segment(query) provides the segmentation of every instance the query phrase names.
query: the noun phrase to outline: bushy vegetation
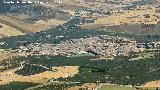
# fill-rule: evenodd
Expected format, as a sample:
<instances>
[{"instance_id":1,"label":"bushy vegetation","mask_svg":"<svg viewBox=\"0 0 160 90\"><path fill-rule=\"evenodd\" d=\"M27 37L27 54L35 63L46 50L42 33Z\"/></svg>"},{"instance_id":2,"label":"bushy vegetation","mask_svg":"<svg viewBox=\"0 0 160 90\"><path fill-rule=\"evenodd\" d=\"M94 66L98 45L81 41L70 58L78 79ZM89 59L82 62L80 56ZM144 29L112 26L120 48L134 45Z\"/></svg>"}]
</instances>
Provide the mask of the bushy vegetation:
<instances>
[{"instance_id":1,"label":"bushy vegetation","mask_svg":"<svg viewBox=\"0 0 160 90\"><path fill-rule=\"evenodd\" d=\"M39 85L35 83L23 82L14 82L4 85L0 85L0 90L23 90L29 88L29 87Z\"/></svg>"},{"instance_id":2,"label":"bushy vegetation","mask_svg":"<svg viewBox=\"0 0 160 90\"><path fill-rule=\"evenodd\" d=\"M15 72L16 74L26 76L34 75L40 73L41 73L47 70L47 69L40 66L31 65L29 64L25 64L22 69L19 70Z\"/></svg>"},{"instance_id":3,"label":"bushy vegetation","mask_svg":"<svg viewBox=\"0 0 160 90\"><path fill-rule=\"evenodd\" d=\"M0 0L0 14L4 14L10 12L11 11L11 7L15 6L19 7L24 5L28 5L26 4L21 4L23 3L15 4L17 3L12 4L14 3L10 4L6 4L4 1L8 2L12 1L13 2L18 2L16 1L21 2L23 1L21 0Z\"/></svg>"},{"instance_id":4,"label":"bushy vegetation","mask_svg":"<svg viewBox=\"0 0 160 90\"><path fill-rule=\"evenodd\" d=\"M111 61L107 61L103 60L99 61L91 61L90 59L95 57L87 57L69 58L61 56L42 56L38 57L34 56L30 56L26 58L19 58L19 60L25 61L32 64L34 63L36 64L40 64L48 67L55 66L79 66L79 74L75 75L75 77L72 77L64 79L58 79L61 81L69 81L85 83L90 82L107 82L119 84L130 85L139 85L149 81L158 80L160 79L159 74L160 76L160 67L159 69L160 61L159 63L160 56L156 55L155 58L145 59L147 60L130 61L129 62L128 57L118 57Z\"/></svg>"},{"instance_id":5,"label":"bushy vegetation","mask_svg":"<svg viewBox=\"0 0 160 90\"><path fill-rule=\"evenodd\" d=\"M42 65L47 67L58 66L79 66L79 73L74 76L74 77L63 78L55 79L59 81L74 82L80 82L81 84L86 83L92 83L90 82L96 83L100 82L102 83L106 83L106 82L115 84L126 85L140 85L150 81L159 80L160 80L160 76L159 78L160 72L160 63L159 58L160 60L160 55L156 55L154 58L146 59L145 60L131 61L127 60L130 58L126 57L118 57L111 61L101 60L94 60L96 61L90 60L96 57L77 57L73 58L61 56L31 56L18 58L14 60L11 60L10 65L13 68L20 66L20 65L18 62L24 61L29 64L33 64ZM28 75L28 72L23 72L26 71L30 71L32 68L24 68L22 72L19 71L19 72L25 74L23 75ZM52 85L46 86L44 86L43 89L48 90L49 90L55 86L55 85L50 84ZM55 89L56 88L60 88L61 86L68 87L68 85L64 85L60 84L62 85L56 85ZM33 71L34 69L36 67L33 67Z\"/></svg>"}]
</instances>

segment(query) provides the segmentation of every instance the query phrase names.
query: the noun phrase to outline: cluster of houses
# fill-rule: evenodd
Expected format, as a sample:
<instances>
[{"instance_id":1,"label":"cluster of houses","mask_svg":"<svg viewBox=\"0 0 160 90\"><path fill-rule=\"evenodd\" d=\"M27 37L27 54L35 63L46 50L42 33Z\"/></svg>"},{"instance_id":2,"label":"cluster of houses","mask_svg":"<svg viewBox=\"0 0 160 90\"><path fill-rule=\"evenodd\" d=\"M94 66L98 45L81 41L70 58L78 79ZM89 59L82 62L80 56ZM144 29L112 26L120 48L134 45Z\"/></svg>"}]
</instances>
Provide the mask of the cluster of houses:
<instances>
[{"instance_id":1,"label":"cluster of houses","mask_svg":"<svg viewBox=\"0 0 160 90\"><path fill-rule=\"evenodd\" d=\"M119 38L113 38L106 36L97 37L99 36L95 37L84 38L74 39L60 43L61 44L50 44L44 43L46 44L37 43L33 43L26 46L22 46L18 48L21 50L26 51L30 53L32 55L56 55L73 56L79 55L86 56L84 55L91 56L99 56L112 57L121 55L123 56L127 56L132 53L136 53L143 52L145 49L144 45L140 44L139 44L135 41L129 40L131 39Z\"/></svg>"}]
</instances>

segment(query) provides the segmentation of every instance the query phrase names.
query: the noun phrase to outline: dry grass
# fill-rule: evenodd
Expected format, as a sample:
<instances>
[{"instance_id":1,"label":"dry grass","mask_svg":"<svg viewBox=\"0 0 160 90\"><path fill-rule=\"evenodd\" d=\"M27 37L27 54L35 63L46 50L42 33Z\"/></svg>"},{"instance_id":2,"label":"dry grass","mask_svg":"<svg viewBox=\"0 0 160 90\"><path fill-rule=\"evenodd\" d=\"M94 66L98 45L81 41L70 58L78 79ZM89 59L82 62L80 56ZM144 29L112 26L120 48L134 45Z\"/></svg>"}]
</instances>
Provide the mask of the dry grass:
<instances>
[{"instance_id":1,"label":"dry grass","mask_svg":"<svg viewBox=\"0 0 160 90\"><path fill-rule=\"evenodd\" d=\"M0 52L0 61L10 58L11 53L5 52Z\"/></svg>"},{"instance_id":2,"label":"dry grass","mask_svg":"<svg viewBox=\"0 0 160 90\"><path fill-rule=\"evenodd\" d=\"M42 20L36 21L37 22L33 25L38 27L40 25L44 25L45 28L49 27L47 26L51 26L55 25L56 26L61 25L65 22L64 21L60 21L55 19L51 19L47 21Z\"/></svg>"},{"instance_id":3,"label":"dry grass","mask_svg":"<svg viewBox=\"0 0 160 90\"><path fill-rule=\"evenodd\" d=\"M153 52L149 52L145 53L147 52L143 52L136 55L138 56L138 57L130 59L131 60L140 60L144 59L142 60L150 58L154 58L154 55L157 53Z\"/></svg>"},{"instance_id":4,"label":"dry grass","mask_svg":"<svg viewBox=\"0 0 160 90\"><path fill-rule=\"evenodd\" d=\"M143 9L130 11L126 12L122 13L124 14L118 13L114 13L113 15L101 18L95 21L95 23L91 24L82 25L82 27L86 28L91 27L91 28L105 26L111 26L124 24L128 23L126 24L157 24L159 20L156 16L155 10L153 7L152 9L148 9L144 10ZM150 16L150 18L144 18L143 14L144 15L145 14L149 14Z\"/></svg>"},{"instance_id":5,"label":"dry grass","mask_svg":"<svg viewBox=\"0 0 160 90\"><path fill-rule=\"evenodd\" d=\"M147 88L151 88L160 87L160 81L150 81L152 82L148 82L144 85L143 85L139 87Z\"/></svg>"},{"instance_id":6,"label":"dry grass","mask_svg":"<svg viewBox=\"0 0 160 90\"><path fill-rule=\"evenodd\" d=\"M73 10L64 10L62 11L67 12L72 15L75 15L75 11Z\"/></svg>"},{"instance_id":7,"label":"dry grass","mask_svg":"<svg viewBox=\"0 0 160 90\"><path fill-rule=\"evenodd\" d=\"M29 53L23 52L16 52L4 51L0 51L0 61L7 60L8 59L20 57L29 55Z\"/></svg>"},{"instance_id":8,"label":"dry grass","mask_svg":"<svg viewBox=\"0 0 160 90\"><path fill-rule=\"evenodd\" d=\"M76 74L79 72L78 69L80 67L76 66L64 66L62 67L53 67L53 68L58 70L56 72L50 71L46 71L42 73L29 76L23 76L15 74L14 72L20 69L21 68L15 68L17 69L10 70L3 72L0 73L1 77L0 78L0 84L7 84L14 81L26 82L41 83L46 83L49 79L56 78L54 79L62 77L63 78L64 78L75 75Z\"/></svg>"},{"instance_id":9,"label":"dry grass","mask_svg":"<svg viewBox=\"0 0 160 90\"><path fill-rule=\"evenodd\" d=\"M83 86L88 88L90 89L94 89L99 86L95 83L86 83L84 84L83 85Z\"/></svg>"},{"instance_id":10,"label":"dry grass","mask_svg":"<svg viewBox=\"0 0 160 90\"><path fill-rule=\"evenodd\" d=\"M76 87L71 87L67 89L64 90L80 90L81 88L81 86L74 86Z\"/></svg>"},{"instance_id":11,"label":"dry grass","mask_svg":"<svg viewBox=\"0 0 160 90\"><path fill-rule=\"evenodd\" d=\"M0 29L0 35L3 35L7 37L13 36L24 35L26 34L24 33L23 33L20 31L10 27L4 24L2 24L0 22L0 25L3 27L1 28Z\"/></svg>"},{"instance_id":12,"label":"dry grass","mask_svg":"<svg viewBox=\"0 0 160 90\"><path fill-rule=\"evenodd\" d=\"M12 18L14 18L20 20L24 20L30 17L30 16L22 14L17 14L19 15L12 13L14 14L10 13L12 14L8 14L6 15Z\"/></svg>"},{"instance_id":13,"label":"dry grass","mask_svg":"<svg viewBox=\"0 0 160 90\"><path fill-rule=\"evenodd\" d=\"M53 27L64 23L64 21L57 20L53 19L46 21L40 20L34 23L31 23L23 21L22 19L26 18L28 17L20 15L20 18L18 19L14 17L16 16L12 17L4 15L0 15L0 20L1 22L5 22L5 24L10 26L16 29L24 31L33 32L39 32L44 30L49 27Z\"/></svg>"}]
</instances>

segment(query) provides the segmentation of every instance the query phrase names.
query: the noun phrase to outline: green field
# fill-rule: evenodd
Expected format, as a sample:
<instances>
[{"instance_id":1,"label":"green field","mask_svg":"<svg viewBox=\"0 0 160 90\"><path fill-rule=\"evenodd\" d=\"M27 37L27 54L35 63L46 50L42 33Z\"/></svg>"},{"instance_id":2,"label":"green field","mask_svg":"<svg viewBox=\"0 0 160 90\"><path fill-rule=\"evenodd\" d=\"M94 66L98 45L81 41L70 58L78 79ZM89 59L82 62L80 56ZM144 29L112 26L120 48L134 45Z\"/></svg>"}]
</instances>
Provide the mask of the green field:
<instances>
[{"instance_id":1,"label":"green field","mask_svg":"<svg viewBox=\"0 0 160 90\"><path fill-rule=\"evenodd\" d=\"M157 90L156 86L155 88L151 87L150 87L141 87L141 90ZM157 89L159 90L159 88Z\"/></svg>"},{"instance_id":2,"label":"green field","mask_svg":"<svg viewBox=\"0 0 160 90\"><path fill-rule=\"evenodd\" d=\"M99 89L97 90L137 90L134 88L126 87L120 86L103 86Z\"/></svg>"}]
</instances>

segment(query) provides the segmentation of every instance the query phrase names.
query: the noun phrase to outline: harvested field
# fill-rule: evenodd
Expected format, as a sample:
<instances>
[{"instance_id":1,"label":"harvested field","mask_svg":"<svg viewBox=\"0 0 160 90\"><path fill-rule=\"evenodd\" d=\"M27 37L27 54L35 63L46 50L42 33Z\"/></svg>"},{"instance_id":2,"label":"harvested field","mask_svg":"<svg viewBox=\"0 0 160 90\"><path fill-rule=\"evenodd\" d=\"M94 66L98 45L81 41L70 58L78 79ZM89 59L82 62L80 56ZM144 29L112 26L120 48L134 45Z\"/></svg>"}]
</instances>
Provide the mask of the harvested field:
<instances>
[{"instance_id":1,"label":"harvested field","mask_svg":"<svg viewBox=\"0 0 160 90\"><path fill-rule=\"evenodd\" d=\"M7 14L8 17L14 18L20 20L24 20L30 17L30 16L22 14L18 14L12 13L14 14L10 13L12 14Z\"/></svg>"},{"instance_id":2,"label":"harvested field","mask_svg":"<svg viewBox=\"0 0 160 90\"><path fill-rule=\"evenodd\" d=\"M142 88L153 88L160 87L160 81L150 81L152 82L148 82L144 85L142 85ZM140 85L140 87L141 87L141 86Z\"/></svg>"},{"instance_id":3,"label":"harvested field","mask_svg":"<svg viewBox=\"0 0 160 90\"><path fill-rule=\"evenodd\" d=\"M0 22L0 28L1 26L0 30L0 34L5 36L8 37L13 36L24 35L26 34L22 32L11 27L7 26L8 25L2 24Z\"/></svg>"},{"instance_id":4,"label":"harvested field","mask_svg":"<svg viewBox=\"0 0 160 90\"><path fill-rule=\"evenodd\" d=\"M1 61L13 58L25 56L30 55L28 53L24 52L13 52L13 53L9 51L1 51L0 54L0 61Z\"/></svg>"},{"instance_id":5,"label":"harvested field","mask_svg":"<svg viewBox=\"0 0 160 90\"><path fill-rule=\"evenodd\" d=\"M105 28L110 31L121 32L123 32L131 34L135 33L138 34L153 34L158 33L160 32L159 29L159 19L156 15L158 14L156 12L155 14L155 9L153 8L154 9L149 9L143 10L139 9L139 10L128 11L127 13L127 11L122 13L113 13L112 15L100 18L99 19L94 22L96 23L91 23L83 25L80 26L84 28L94 29Z\"/></svg>"},{"instance_id":6,"label":"harvested field","mask_svg":"<svg viewBox=\"0 0 160 90\"><path fill-rule=\"evenodd\" d=\"M47 21L41 20L35 22L37 23L33 24L38 27L40 25L44 25L47 29L47 25L48 26L56 25L55 26L61 25L65 22L64 21L60 21L55 19L51 19Z\"/></svg>"},{"instance_id":7,"label":"harvested field","mask_svg":"<svg viewBox=\"0 0 160 90\"><path fill-rule=\"evenodd\" d=\"M74 86L76 87L71 87L65 90L80 90L81 88L81 86Z\"/></svg>"},{"instance_id":8,"label":"harvested field","mask_svg":"<svg viewBox=\"0 0 160 90\"><path fill-rule=\"evenodd\" d=\"M150 58L154 58L154 55L157 53L151 52L145 53L144 51L144 53L136 54L137 57L135 58L129 59L132 60L142 60Z\"/></svg>"},{"instance_id":9,"label":"harvested field","mask_svg":"<svg viewBox=\"0 0 160 90\"><path fill-rule=\"evenodd\" d=\"M104 24L109 26L118 25L126 23L134 23L132 24L137 23L152 24L157 24L159 20L158 19L155 15L156 15L155 10L153 9L149 9L145 10L137 10L126 12L123 13L125 14L114 14L110 16L100 19L99 18L96 22L96 24ZM147 14L151 17L147 18L146 18L142 15L144 15Z\"/></svg>"},{"instance_id":10,"label":"harvested field","mask_svg":"<svg viewBox=\"0 0 160 90\"><path fill-rule=\"evenodd\" d=\"M56 26L64 23L64 21L57 20L55 19L51 19L47 21L40 20L36 22L31 23L27 22L24 20L17 19L13 17L2 15L0 15L0 22L5 24L13 28L20 30L20 31L28 33L29 32L35 32L33 33L38 32L39 32L44 30L49 27L56 27ZM24 18L26 17L23 17L20 19Z\"/></svg>"},{"instance_id":11,"label":"harvested field","mask_svg":"<svg viewBox=\"0 0 160 90\"><path fill-rule=\"evenodd\" d=\"M98 29L103 30L110 32L125 33L129 34L144 35L154 35L160 33L160 28L159 30L160 24L160 23L156 24L152 24L148 25L142 24L125 24L110 26L104 26L100 24L94 24L94 26L90 24L85 24L88 25L84 27L82 26L84 28Z\"/></svg>"},{"instance_id":12,"label":"harvested field","mask_svg":"<svg viewBox=\"0 0 160 90\"><path fill-rule=\"evenodd\" d=\"M21 68L15 68L17 69L10 70L3 72L0 73L1 77L0 78L0 82L1 86L3 84L7 84L11 82L17 81L22 82L26 82L41 83L45 83L49 80L53 78L55 79L58 78L62 77L63 78L69 77L74 75L78 73L78 68L80 67L76 66L65 66L61 67L54 67L52 68L57 70L56 72L50 71L46 71L42 73L29 76L23 76L15 74L14 72L20 69Z\"/></svg>"}]
</instances>

